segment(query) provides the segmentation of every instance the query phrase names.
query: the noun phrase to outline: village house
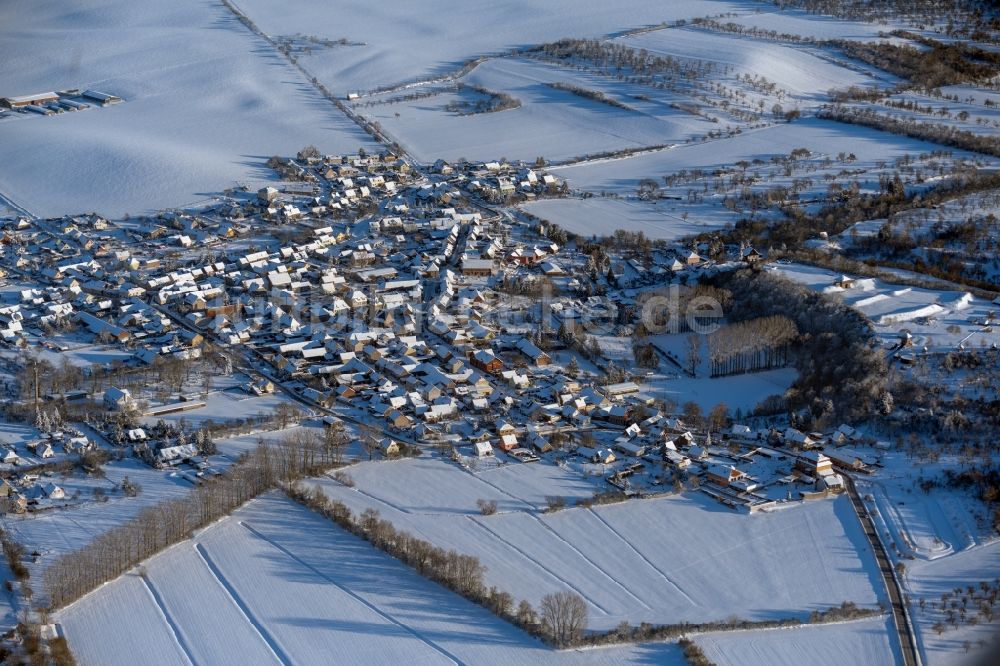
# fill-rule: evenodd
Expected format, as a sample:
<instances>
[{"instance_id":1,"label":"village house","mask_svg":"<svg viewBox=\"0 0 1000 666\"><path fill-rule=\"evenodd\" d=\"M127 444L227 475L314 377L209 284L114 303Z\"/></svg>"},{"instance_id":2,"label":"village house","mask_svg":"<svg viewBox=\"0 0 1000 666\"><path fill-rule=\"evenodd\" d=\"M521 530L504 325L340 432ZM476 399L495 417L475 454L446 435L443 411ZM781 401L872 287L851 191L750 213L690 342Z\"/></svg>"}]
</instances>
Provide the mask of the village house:
<instances>
[{"instance_id":1,"label":"village house","mask_svg":"<svg viewBox=\"0 0 1000 666\"><path fill-rule=\"evenodd\" d=\"M707 481L726 487L746 477L746 474L732 465L716 464L712 464L707 467L705 471L705 477Z\"/></svg>"},{"instance_id":2,"label":"village house","mask_svg":"<svg viewBox=\"0 0 1000 666\"><path fill-rule=\"evenodd\" d=\"M134 403L131 393L128 389L120 389L116 387L110 387L105 392L103 396L103 401L106 409L113 411L124 411L130 409Z\"/></svg>"}]
</instances>

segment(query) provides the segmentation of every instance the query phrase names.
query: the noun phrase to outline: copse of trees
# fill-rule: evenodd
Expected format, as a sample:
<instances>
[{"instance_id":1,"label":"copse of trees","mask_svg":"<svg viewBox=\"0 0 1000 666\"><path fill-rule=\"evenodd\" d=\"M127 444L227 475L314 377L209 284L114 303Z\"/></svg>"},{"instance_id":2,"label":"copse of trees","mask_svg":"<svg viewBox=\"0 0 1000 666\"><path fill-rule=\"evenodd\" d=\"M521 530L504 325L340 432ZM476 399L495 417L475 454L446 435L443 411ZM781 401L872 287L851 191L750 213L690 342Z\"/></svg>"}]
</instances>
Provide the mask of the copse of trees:
<instances>
[{"instance_id":1,"label":"copse of trees","mask_svg":"<svg viewBox=\"0 0 1000 666\"><path fill-rule=\"evenodd\" d=\"M199 486L190 495L145 509L135 518L104 533L82 548L63 555L51 563L45 571L43 585L50 609L59 608L79 598L103 583L113 579L145 559L173 544L190 537L192 531L228 514L246 502L278 485L323 472L334 464L332 455L319 437L306 433L298 433L275 443L261 442L256 449L235 463L222 477Z\"/></svg>"},{"instance_id":2,"label":"copse of trees","mask_svg":"<svg viewBox=\"0 0 1000 666\"><path fill-rule=\"evenodd\" d=\"M710 370L712 377L760 371L784 366L788 363L790 346L798 338L798 330L794 322L785 315L775 315L735 323L721 328L711 333L708 338Z\"/></svg>"},{"instance_id":3,"label":"copse of trees","mask_svg":"<svg viewBox=\"0 0 1000 666\"><path fill-rule=\"evenodd\" d=\"M870 324L860 313L831 298L784 278L747 269L716 274L710 279L711 283L732 293L733 301L728 316L732 323L748 321L762 317L786 317L800 333L791 356L799 375L785 395L788 410L800 421L818 426L833 420L859 421L885 410L887 399L885 358L872 346L874 334Z\"/></svg>"},{"instance_id":4,"label":"copse of trees","mask_svg":"<svg viewBox=\"0 0 1000 666\"><path fill-rule=\"evenodd\" d=\"M848 107L837 104L822 109L817 113L817 117L829 120L863 126L952 147L993 156L1000 156L1000 140L993 136L960 129L953 124L920 122L916 120L900 118L892 115L879 113L870 108Z\"/></svg>"},{"instance_id":5,"label":"copse of trees","mask_svg":"<svg viewBox=\"0 0 1000 666\"><path fill-rule=\"evenodd\" d=\"M484 87L472 84L460 83L456 86L457 91L468 90L483 96L473 101L469 100L450 101L445 107L446 111L462 115L471 115L496 112L504 110L520 108L521 104L520 100L506 93L490 90Z\"/></svg>"},{"instance_id":6,"label":"copse of trees","mask_svg":"<svg viewBox=\"0 0 1000 666\"><path fill-rule=\"evenodd\" d=\"M991 79L1000 67L1000 55L959 42L943 42L905 31L895 31L893 35L921 43L925 48L921 49L909 44L901 44L888 41L872 42L863 42L844 40L837 42L838 47L847 55L889 72L925 89L929 89L966 82L979 82Z\"/></svg>"},{"instance_id":7,"label":"copse of trees","mask_svg":"<svg viewBox=\"0 0 1000 666\"><path fill-rule=\"evenodd\" d=\"M625 110L634 110L633 108L615 99L610 97L603 92L582 87L574 84L563 82L553 82L546 84L551 88L567 92L580 97Z\"/></svg>"},{"instance_id":8,"label":"copse of trees","mask_svg":"<svg viewBox=\"0 0 1000 666\"><path fill-rule=\"evenodd\" d=\"M681 81L703 80L715 70L715 65L706 61L682 60L669 56L653 54L644 49L633 49L619 43L592 39L565 39L542 45L526 53L581 66L621 78L628 76L640 79L647 85L672 91Z\"/></svg>"}]
</instances>

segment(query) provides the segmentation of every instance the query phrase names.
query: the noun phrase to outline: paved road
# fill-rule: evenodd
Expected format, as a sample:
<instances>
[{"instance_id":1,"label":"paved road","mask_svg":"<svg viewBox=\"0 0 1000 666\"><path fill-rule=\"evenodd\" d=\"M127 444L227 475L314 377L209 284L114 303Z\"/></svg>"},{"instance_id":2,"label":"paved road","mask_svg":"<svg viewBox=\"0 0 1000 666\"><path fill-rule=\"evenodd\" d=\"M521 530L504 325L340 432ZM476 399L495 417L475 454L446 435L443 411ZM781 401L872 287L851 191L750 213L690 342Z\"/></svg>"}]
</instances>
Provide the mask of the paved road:
<instances>
[{"instance_id":1,"label":"paved road","mask_svg":"<svg viewBox=\"0 0 1000 666\"><path fill-rule=\"evenodd\" d=\"M845 484L853 505L873 551L890 600L894 624L903 658L904 666L922 666L916 639L908 615L902 590L893 570L891 561L878 534L874 523L865 505L858 494L853 479L844 474Z\"/></svg>"}]
</instances>

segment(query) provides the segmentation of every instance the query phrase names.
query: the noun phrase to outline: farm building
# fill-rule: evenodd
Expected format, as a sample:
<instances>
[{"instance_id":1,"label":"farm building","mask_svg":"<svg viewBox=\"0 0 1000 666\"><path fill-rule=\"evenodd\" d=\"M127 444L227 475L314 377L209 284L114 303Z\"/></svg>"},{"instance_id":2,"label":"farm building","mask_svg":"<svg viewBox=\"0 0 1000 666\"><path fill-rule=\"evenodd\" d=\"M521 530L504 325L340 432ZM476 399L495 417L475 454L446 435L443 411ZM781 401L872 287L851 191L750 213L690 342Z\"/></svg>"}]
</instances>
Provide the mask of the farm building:
<instances>
[{"instance_id":1,"label":"farm building","mask_svg":"<svg viewBox=\"0 0 1000 666\"><path fill-rule=\"evenodd\" d=\"M37 105L43 105L49 103L59 101L59 96L53 92L48 92L31 95L2 98L3 106L14 109Z\"/></svg>"},{"instance_id":2,"label":"farm building","mask_svg":"<svg viewBox=\"0 0 1000 666\"><path fill-rule=\"evenodd\" d=\"M82 94L83 97L97 102L102 105L107 105L120 103L123 101L120 97L113 95L93 90L85 90Z\"/></svg>"}]
</instances>

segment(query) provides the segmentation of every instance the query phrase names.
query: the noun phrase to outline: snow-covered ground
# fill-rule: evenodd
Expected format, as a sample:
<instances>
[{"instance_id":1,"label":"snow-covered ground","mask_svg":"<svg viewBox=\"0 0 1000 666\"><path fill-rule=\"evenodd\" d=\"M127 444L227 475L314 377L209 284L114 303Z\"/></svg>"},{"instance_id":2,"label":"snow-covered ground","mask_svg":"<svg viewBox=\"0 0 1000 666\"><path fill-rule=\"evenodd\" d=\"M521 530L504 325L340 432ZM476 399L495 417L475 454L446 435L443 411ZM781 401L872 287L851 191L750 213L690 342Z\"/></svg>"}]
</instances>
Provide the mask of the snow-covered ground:
<instances>
[{"instance_id":1,"label":"snow-covered ground","mask_svg":"<svg viewBox=\"0 0 1000 666\"><path fill-rule=\"evenodd\" d=\"M42 555L33 568L33 573L41 571L49 561L62 554L85 546L100 534L134 517L143 509L186 494L194 487L177 473L153 469L136 459L131 458L106 464L102 477L85 477L78 474L65 478L54 477L53 482L63 487L69 496L80 490L80 495L75 505L62 509L53 509L45 512L7 515L2 520L3 527L11 532L15 539L30 551L37 551ZM126 497L112 489L126 477L143 488L137 497ZM107 494L107 501L102 501L92 495L95 488L99 488Z\"/></svg>"},{"instance_id":2,"label":"snow-covered ground","mask_svg":"<svg viewBox=\"0 0 1000 666\"><path fill-rule=\"evenodd\" d=\"M548 464L509 465L499 474L495 469L473 475L450 463L429 459L386 463L362 463L347 470L357 484L352 489L325 478L317 482L324 492L359 512L371 506L394 525L441 546L479 557L487 568L486 581L536 605L546 593L568 589L581 595L588 602L591 629L610 629L622 621L662 623L725 619L734 615L751 620L798 616L848 600L867 606L876 604L880 589L872 558L847 498L798 505L783 510L750 516L727 509L702 495L680 496L542 513L543 497L560 494L570 500L589 496L590 486L582 481L553 482L553 475L579 475L553 466L544 474L533 471ZM480 516L475 503L479 498L498 501L497 515Z\"/></svg>"},{"instance_id":3,"label":"snow-covered ground","mask_svg":"<svg viewBox=\"0 0 1000 666\"><path fill-rule=\"evenodd\" d=\"M182 664L320 664L339 663L502 664L506 666L551 664L684 664L679 648L673 644L642 644L590 650L553 651L481 608L420 577L410 569L324 519L275 493L258 499L200 533L144 563L141 570L120 577L59 612L57 617L80 664L134 664L137 653L151 666Z\"/></svg>"},{"instance_id":4,"label":"snow-covered ground","mask_svg":"<svg viewBox=\"0 0 1000 666\"><path fill-rule=\"evenodd\" d=\"M713 633L695 637L695 642L702 648L709 659L718 664L740 664L758 666L798 666L805 663L814 666L840 666L844 664L903 664L899 649L892 639L894 629L890 618L884 617L844 623L762 631Z\"/></svg>"},{"instance_id":5,"label":"snow-covered ground","mask_svg":"<svg viewBox=\"0 0 1000 666\"><path fill-rule=\"evenodd\" d=\"M445 106L459 97L453 90L410 101L357 107L361 114L380 123L392 137L406 145L418 160L429 164L437 159L487 161L500 156L532 162L539 156L558 161L601 152L681 142L690 137L702 135L719 127L705 118L671 107L669 103L683 99L673 94L536 61L516 58L486 60L461 81L508 94L520 101L520 108L488 113L458 115L446 110ZM593 91L599 91L630 108L624 109L549 87L548 83L567 83ZM374 99L393 98L391 94Z\"/></svg>"},{"instance_id":6,"label":"snow-covered ground","mask_svg":"<svg viewBox=\"0 0 1000 666\"><path fill-rule=\"evenodd\" d=\"M792 46L757 40L752 40L729 34L713 33L693 28L681 28L651 31L621 38L621 42L633 48L645 49L652 54L712 61L732 68L732 78L740 74L763 77L788 93L791 101L804 107L825 99L828 91L833 88L844 88L854 85L870 85L875 82L871 77L829 61L822 52L803 47Z\"/></svg>"},{"instance_id":7,"label":"snow-covered ground","mask_svg":"<svg viewBox=\"0 0 1000 666\"><path fill-rule=\"evenodd\" d=\"M970 655L979 651L978 642L995 640L997 632L996 618L992 623L984 623L980 616L978 625L959 619L954 627L946 623L940 608L931 609L931 603L940 605L942 593L952 594L951 600L960 608L962 595L969 596L966 587L972 586L978 590L981 582L995 583L1000 569L1000 541L975 547L953 555L933 560L916 560L908 563L904 582L911 600L911 612L920 640L923 661L928 666L969 664ZM969 604L969 617L978 615L979 602ZM940 634L933 626L939 622L947 624ZM961 594L953 595L954 588L964 588ZM970 642L970 653L966 654L965 641ZM925 600L924 610L919 608L919 599Z\"/></svg>"},{"instance_id":8,"label":"snow-covered ground","mask_svg":"<svg viewBox=\"0 0 1000 666\"><path fill-rule=\"evenodd\" d=\"M842 152L851 152L858 158L850 164L851 169L872 169L880 162L891 164L896 158L941 150L939 146L862 127L845 125L813 118L806 118L789 124L781 124L748 131L736 136L618 159L601 160L551 169L553 173L567 179L573 188L595 192L608 191L634 196L639 179L654 178L684 170L701 169L710 172L715 169L729 167L742 160L760 159L767 162L773 157L787 156L792 150L802 147L811 151L813 160L828 156L832 158ZM809 174L821 191L826 189L821 170ZM835 173L846 167L834 162L831 171ZM781 178L767 180L768 187L780 184ZM877 187L877 176L867 179Z\"/></svg>"},{"instance_id":9,"label":"snow-covered ground","mask_svg":"<svg viewBox=\"0 0 1000 666\"><path fill-rule=\"evenodd\" d=\"M243 0L237 5L270 35L311 35L336 40L344 38L357 45L321 49L303 59L304 65L336 92L367 91L452 73L471 58L569 37L599 37L630 29L677 20L747 11L746 3L702 0L681 0L665 3L660 0L641 0L623 5L591 0L559 0L540 4L523 0L499 3L449 4L445 10L434 0L418 0L399 5L356 4L336 5L318 0L301 0L291 3L268 0Z\"/></svg>"},{"instance_id":10,"label":"snow-covered ground","mask_svg":"<svg viewBox=\"0 0 1000 666\"><path fill-rule=\"evenodd\" d=\"M92 88L123 97L124 104L53 116L21 116L0 122L0 138L5 158L0 170L0 192L37 215L58 215L92 210L111 216L179 206L203 200L239 182L253 184L274 178L263 162L272 154L289 155L312 143L329 153L354 151L372 145L367 135L309 86L308 82L261 39L247 30L222 4L185 0L171 3L117 0L81 7L13 0L0 5L0 96L21 95L70 88Z\"/></svg>"},{"instance_id":11,"label":"snow-covered ground","mask_svg":"<svg viewBox=\"0 0 1000 666\"><path fill-rule=\"evenodd\" d=\"M737 17L722 19L723 24L731 22L739 25L809 38L820 39L844 39L866 41L878 41L879 33L892 31L896 26L857 22L833 17L791 10L778 11L761 11Z\"/></svg>"},{"instance_id":12,"label":"snow-covered ground","mask_svg":"<svg viewBox=\"0 0 1000 666\"><path fill-rule=\"evenodd\" d=\"M730 411L740 410L747 415L764 399L775 394L782 395L794 383L798 372L793 368L781 368L760 372L722 377L718 377L656 376L646 379L644 384L650 393L658 398L670 400L679 405L689 402L694 402L706 412L723 402Z\"/></svg>"},{"instance_id":13,"label":"snow-covered ground","mask_svg":"<svg viewBox=\"0 0 1000 666\"><path fill-rule=\"evenodd\" d=\"M585 199L570 198L562 199L543 199L521 206L525 211L584 237L605 235L609 230L618 229L641 231L649 238L673 241L714 228L722 227L731 220L731 213L723 208L705 207L685 219L682 212L674 210L673 201L647 202L634 199L627 200L611 198L593 197Z\"/></svg>"}]
</instances>

